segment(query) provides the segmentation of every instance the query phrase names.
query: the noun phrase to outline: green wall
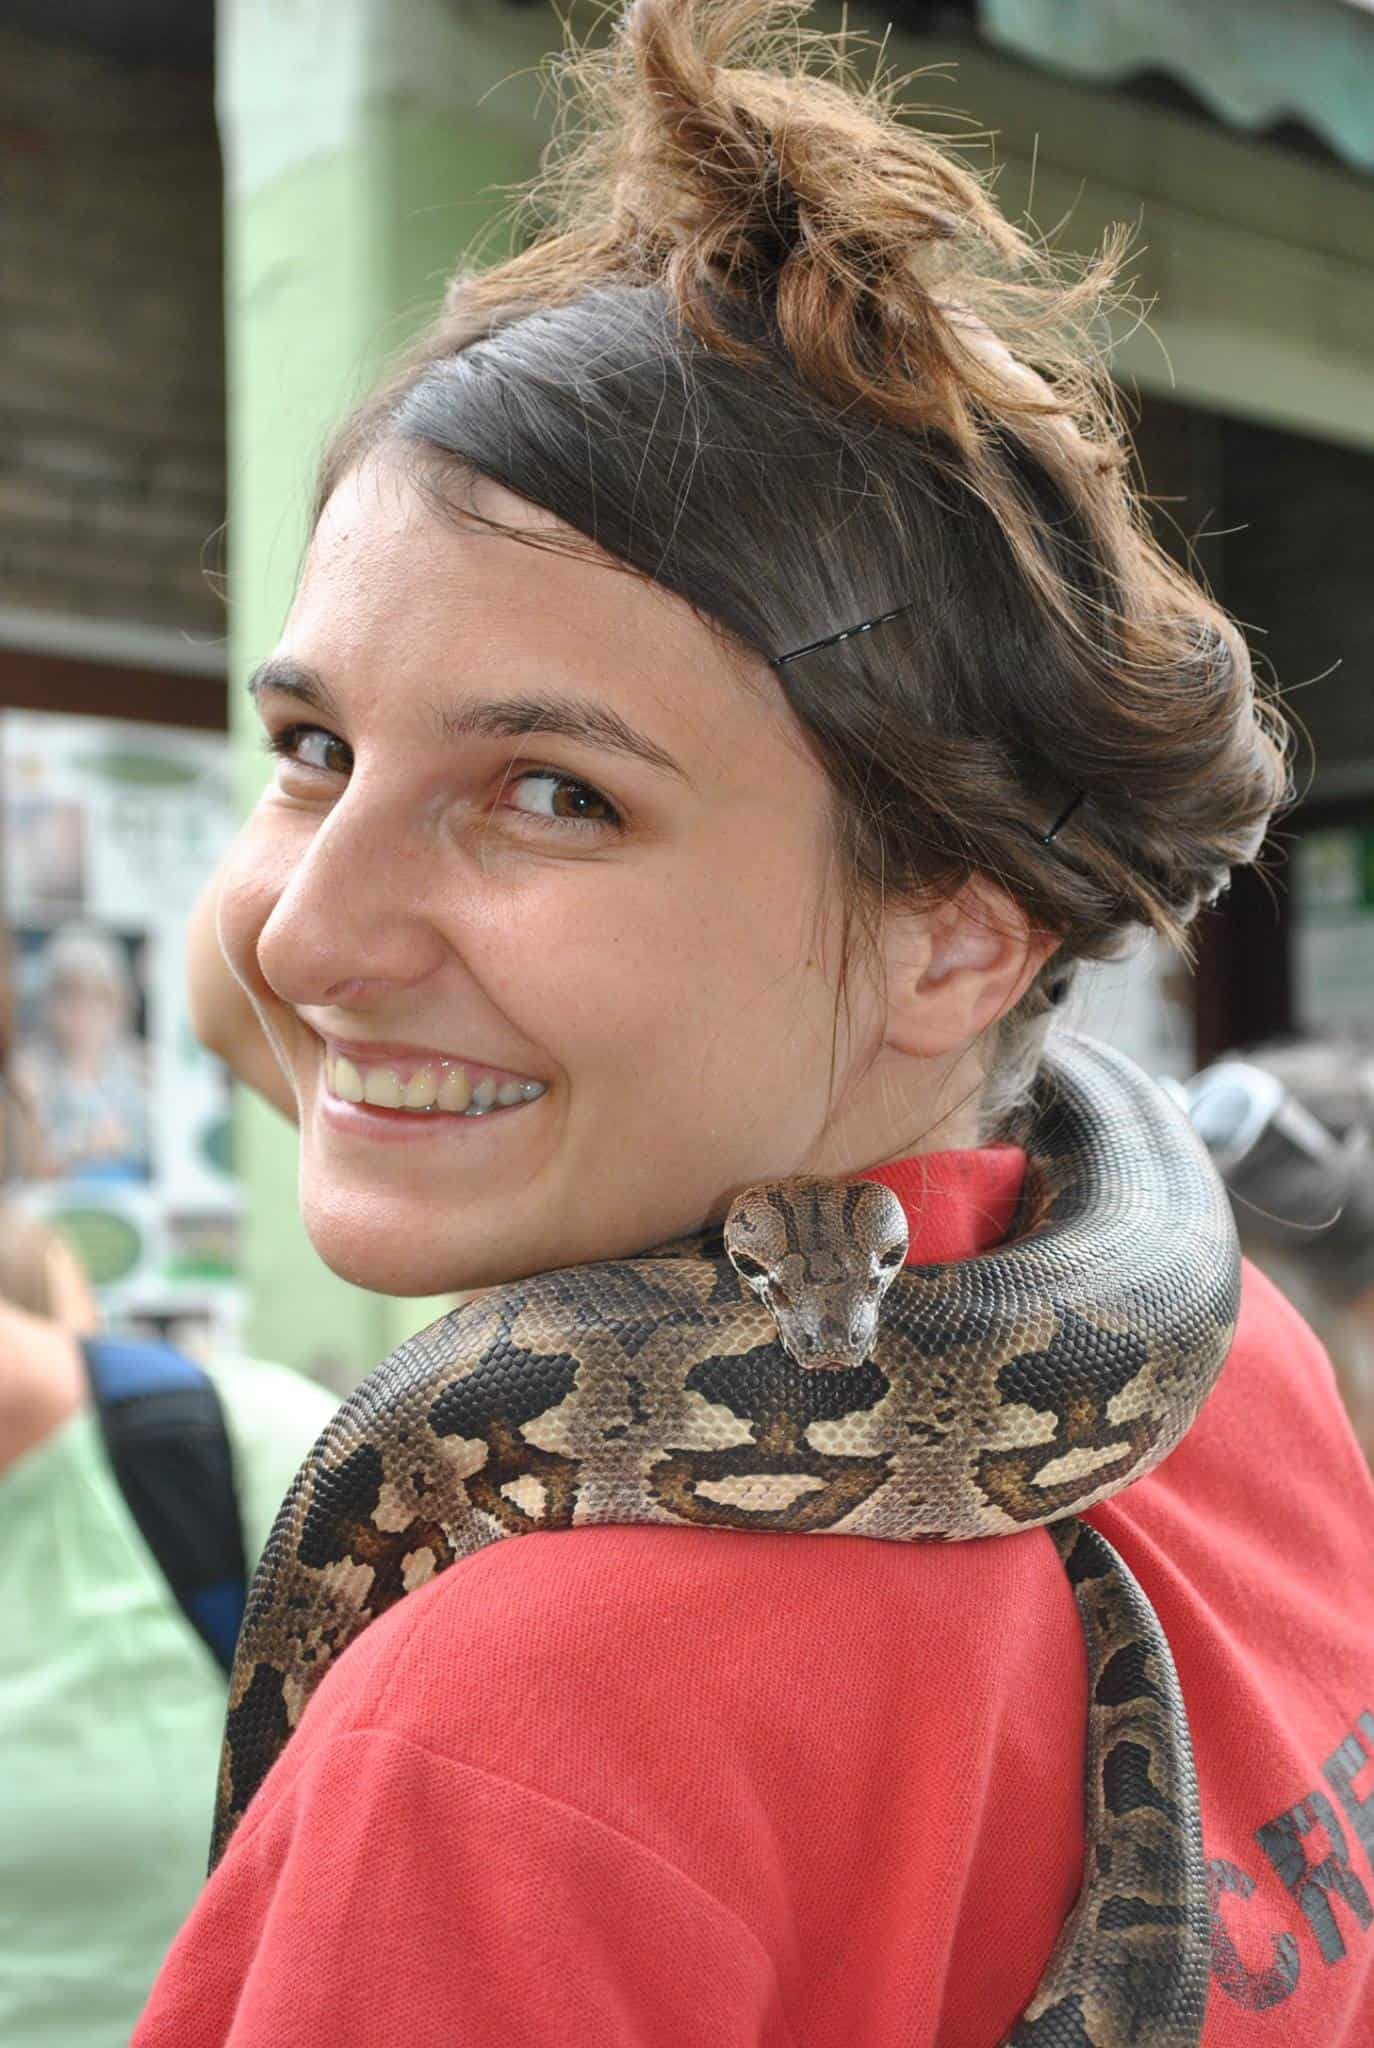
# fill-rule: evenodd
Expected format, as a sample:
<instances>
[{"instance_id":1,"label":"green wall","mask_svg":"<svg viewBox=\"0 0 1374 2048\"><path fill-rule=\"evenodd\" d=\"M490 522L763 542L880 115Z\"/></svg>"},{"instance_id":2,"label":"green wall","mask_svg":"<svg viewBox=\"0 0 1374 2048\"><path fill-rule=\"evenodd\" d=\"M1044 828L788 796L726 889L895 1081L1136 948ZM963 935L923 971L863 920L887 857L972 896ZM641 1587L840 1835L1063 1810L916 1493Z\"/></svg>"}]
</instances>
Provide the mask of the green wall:
<instances>
[{"instance_id":1,"label":"green wall","mask_svg":"<svg viewBox=\"0 0 1374 2048\"><path fill-rule=\"evenodd\" d=\"M248 809L267 777L255 722L237 686L271 649L290 600L304 539L314 470L331 427L431 316L462 250L507 211L498 188L529 176L538 155L530 79L517 76L501 93L500 76L522 71L537 54L542 28L519 16L511 43L466 47L456 23L443 22L442 66L434 63L426 7L343 4L327 17L290 1L226 0L221 6L220 122L226 158L231 719L241 800ZM245 1180L250 1347L346 1386L447 1303L396 1301L360 1292L331 1275L309 1246L297 1213L295 1132L273 1110L241 1090L238 1145ZM351 62L320 65L311 33L352 44ZM408 61L427 76L412 89L396 75L408 13L414 35ZM495 82L501 106L480 104Z\"/></svg>"}]
</instances>

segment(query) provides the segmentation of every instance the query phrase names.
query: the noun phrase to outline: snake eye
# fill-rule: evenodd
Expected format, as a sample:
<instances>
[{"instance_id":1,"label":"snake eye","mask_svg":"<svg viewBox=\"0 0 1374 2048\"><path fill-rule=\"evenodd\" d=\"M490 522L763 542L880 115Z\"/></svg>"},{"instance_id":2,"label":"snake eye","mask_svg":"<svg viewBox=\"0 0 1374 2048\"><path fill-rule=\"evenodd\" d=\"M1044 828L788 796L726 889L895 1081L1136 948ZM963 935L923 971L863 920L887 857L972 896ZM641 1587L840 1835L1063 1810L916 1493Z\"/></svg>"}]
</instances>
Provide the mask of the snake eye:
<instances>
[{"instance_id":1,"label":"snake eye","mask_svg":"<svg viewBox=\"0 0 1374 2048\"><path fill-rule=\"evenodd\" d=\"M893 1271L905 1262L907 1247L901 1243L891 1246L878 1260L879 1269L883 1271Z\"/></svg>"},{"instance_id":2,"label":"snake eye","mask_svg":"<svg viewBox=\"0 0 1374 2048\"><path fill-rule=\"evenodd\" d=\"M739 1276L745 1280L765 1277L768 1270L765 1264L748 1253L742 1252L732 1247L729 1254L732 1263Z\"/></svg>"}]
</instances>

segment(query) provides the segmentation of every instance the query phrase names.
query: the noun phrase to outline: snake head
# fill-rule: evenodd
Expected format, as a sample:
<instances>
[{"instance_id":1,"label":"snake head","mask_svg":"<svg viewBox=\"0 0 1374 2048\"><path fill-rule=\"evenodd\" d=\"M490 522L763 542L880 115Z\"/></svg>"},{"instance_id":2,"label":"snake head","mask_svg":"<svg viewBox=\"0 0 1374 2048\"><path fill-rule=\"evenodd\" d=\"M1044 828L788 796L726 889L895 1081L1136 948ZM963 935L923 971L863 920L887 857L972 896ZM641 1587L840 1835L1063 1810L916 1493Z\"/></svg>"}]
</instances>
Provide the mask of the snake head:
<instances>
[{"instance_id":1,"label":"snake head","mask_svg":"<svg viewBox=\"0 0 1374 2048\"><path fill-rule=\"evenodd\" d=\"M796 1178L748 1188L732 1205L724 1226L725 1249L740 1280L763 1301L775 1321L783 1347L798 1365L809 1370L846 1370L863 1366L874 1348L881 1301L907 1256L909 1233L902 1205L890 1190L876 1183Z\"/></svg>"}]
</instances>

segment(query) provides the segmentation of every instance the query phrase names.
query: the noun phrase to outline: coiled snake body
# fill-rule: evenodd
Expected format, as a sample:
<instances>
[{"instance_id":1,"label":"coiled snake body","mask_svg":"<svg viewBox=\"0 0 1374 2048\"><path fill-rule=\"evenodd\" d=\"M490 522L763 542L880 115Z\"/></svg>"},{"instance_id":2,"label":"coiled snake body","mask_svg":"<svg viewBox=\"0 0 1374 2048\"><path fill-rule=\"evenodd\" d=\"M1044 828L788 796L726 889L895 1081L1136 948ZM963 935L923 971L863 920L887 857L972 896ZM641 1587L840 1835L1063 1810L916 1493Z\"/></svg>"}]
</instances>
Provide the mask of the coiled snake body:
<instances>
[{"instance_id":1,"label":"coiled snake body","mask_svg":"<svg viewBox=\"0 0 1374 2048\"><path fill-rule=\"evenodd\" d=\"M721 1231L635 1259L551 1272L485 1294L400 1346L345 1403L312 1451L283 1507L255 1580L231 1684L213 1859L299 1719L324 1670L377 1615L437 1573L499 1537L586 1524L647 1522L949 1541L1050 1527L1070 1578L1086 1638L1089 1677L1084 1886L1031 2004L1008 2038L1015 2048L1189 2048L1201 2038L1208 1970L1208 1927L1197 1795L1187 1724L1168 1647L1148 1601L1108 1543L1074 1516L1151 1469L1183 1436L1226 1358L1238 1308L1239 1263L1227 1200L1186 1122L1125 1059L1087 1041L1058 1040L1041 1067L1026 1187L1008 1245L955 1265L902 1269L907 1229L895 1197L874 1183L783 1182L742 1195Z\"/></svg>"}]
</instances>

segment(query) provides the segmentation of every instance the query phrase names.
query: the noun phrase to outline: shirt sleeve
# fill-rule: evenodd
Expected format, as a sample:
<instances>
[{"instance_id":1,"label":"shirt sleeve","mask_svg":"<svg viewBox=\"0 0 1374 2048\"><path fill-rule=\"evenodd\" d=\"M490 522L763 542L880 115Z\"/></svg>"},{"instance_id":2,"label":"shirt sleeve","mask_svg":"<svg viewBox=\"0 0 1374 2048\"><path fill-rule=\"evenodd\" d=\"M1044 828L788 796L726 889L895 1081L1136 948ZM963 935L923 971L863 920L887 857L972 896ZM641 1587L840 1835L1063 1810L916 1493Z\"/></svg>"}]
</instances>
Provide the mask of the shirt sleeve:
<instances>
[{"instance_id":1,"label":"shirt sleeve","mask_svg":"<svg viewBox=\"0 0 1374 2048\"><path fill-rule=\"evenodd\" d=\"M382 1730L352 1730L322 1745L250 1814L168 1957L131 2048L373 2048L385 2041L426 2048L701 2048L794 2048L766 1950L736 1916L652 1850L575 1808Z\"/></svg>"}]
</instances>

